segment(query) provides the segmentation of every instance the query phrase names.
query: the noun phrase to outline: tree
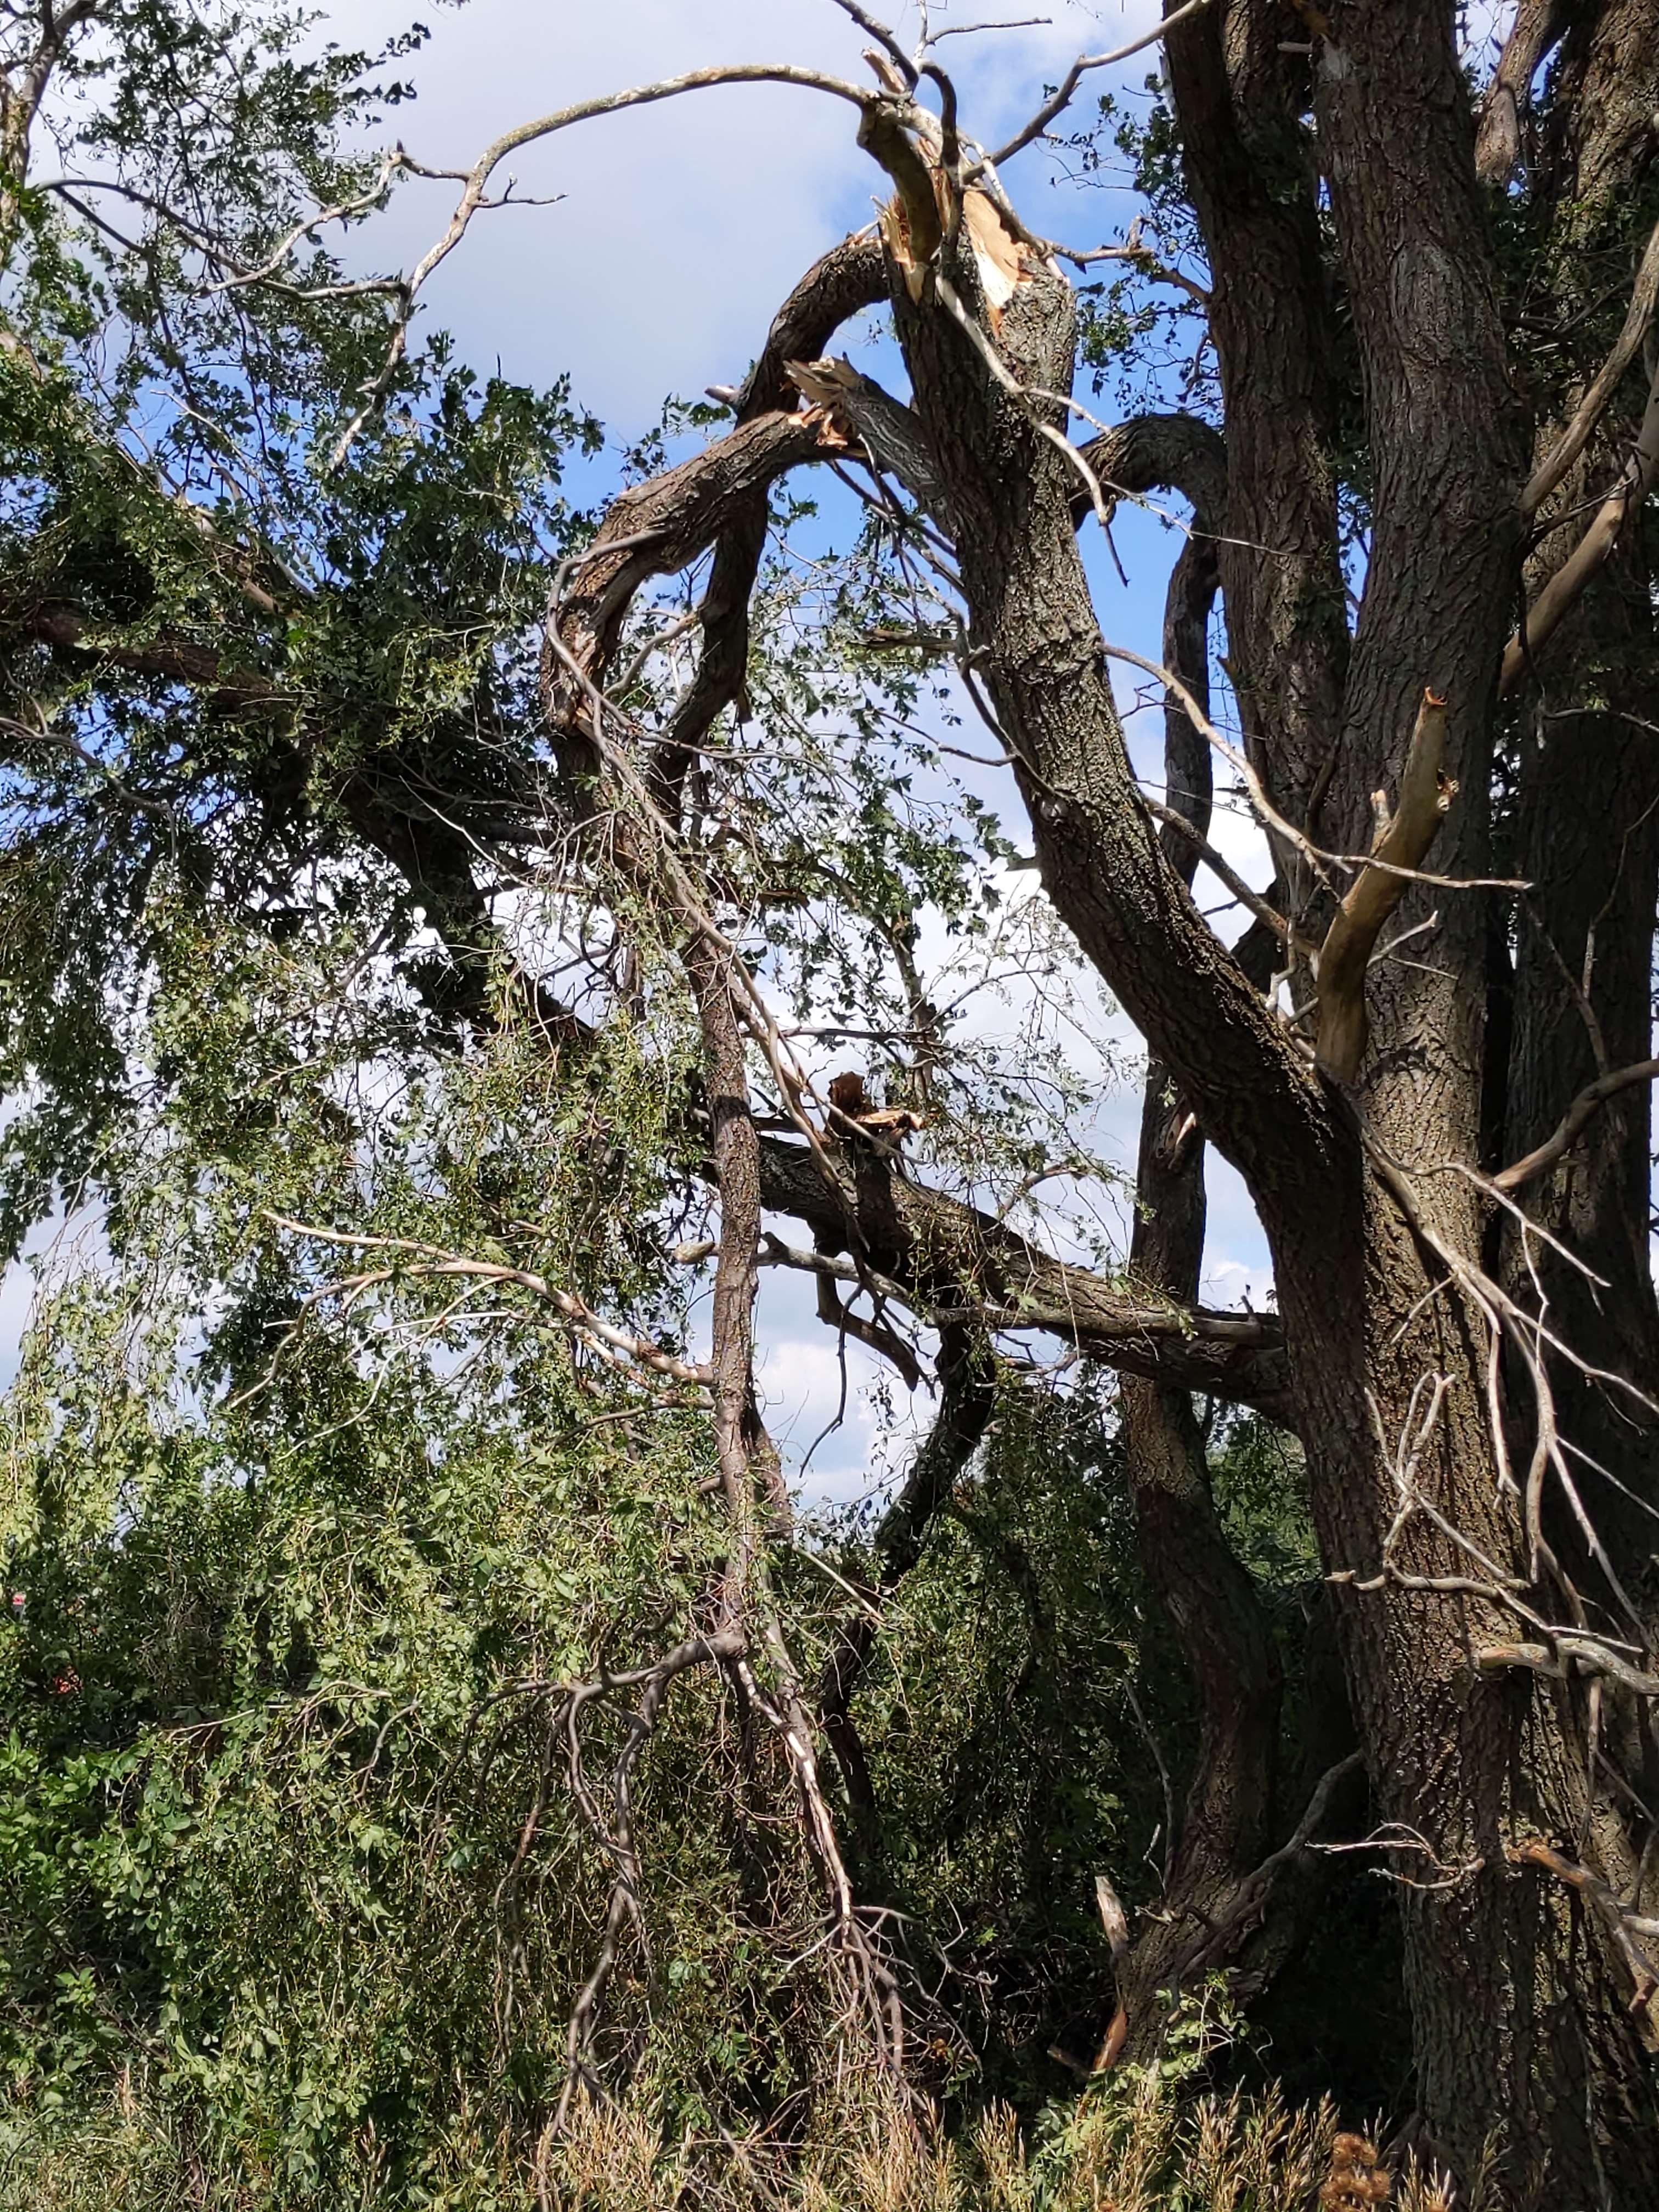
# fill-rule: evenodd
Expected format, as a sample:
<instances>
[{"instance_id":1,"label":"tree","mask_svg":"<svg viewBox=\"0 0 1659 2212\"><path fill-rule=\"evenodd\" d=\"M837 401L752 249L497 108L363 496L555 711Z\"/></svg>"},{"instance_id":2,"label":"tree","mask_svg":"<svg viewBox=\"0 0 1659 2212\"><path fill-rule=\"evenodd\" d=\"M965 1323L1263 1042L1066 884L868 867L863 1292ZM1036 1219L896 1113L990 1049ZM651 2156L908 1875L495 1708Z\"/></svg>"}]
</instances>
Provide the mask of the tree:
<instances>
[{"instance_id":1,"label":"tree","mask_svg":"<svg viewBox=\"0 0 1659 2212\"><path fill-rule=\"evenodd\" d=\"M1520 2154L1585 2203L1613 2171L1632 2203L1652 2186L1636 2145L1653 2111L1644 2022L1651 1982L1630 1928L1644 1877L1605 1773L1613 1705L1645 1692L1642 1537L1615 1549L1616 1498L1649 1504L1652 1358L1614 1359L1592 1296L1567 1293L1579 1331L1564 1334L1555 1279L1621 1269L1607 1299L1627 1346L1649 1348L1654 1304L1645 1253L1652 814L1621 685L1652 650L1644 512L1655 455L1626 392L1650 300L1641 276L1607 362L1537 369L1512 321L1519 288L1554 328L1565 270L1598 252L1628 268L1649 149L1645 107L1624 90L1659 65L1654 22L1621 8L1521 26L1478 118L1443 9L1311 15L1297 42L1270 11L1182 12L1164 35L1184 190L1204 239L1226 458L1225 531L1216 548L1249 781L1274 842L1282 966L1314 994L1310 1051L1199 918L1129 775L1097 623L1073 542L1080 468L1058 441L1078 342L1071 288L994 181L1017 143L989 161L962 139L947 88L929 122L913 63L887 45L860 130L894 185L882 258L913 396L903 436L853 381L840 416L904 481L956 550L970 671L985 683L1026 801L1048 896L1139 1025L1198 1126L1243 1172L1273 1245L1291 1382L1327 1571L1346 1578L1341 1640L1362 1744L1401 1868L1423 2106L1432 2136L1466 2166L1493 2112L1513 2112ZM1138 1390L1129 1400L1148 1555L1215 1663L1214 1704L1240 1679L1272 1691L1243 1594L1206 1575L1208 1522L1179 1405ZM553 715L580 725L605 667L622 570L596 556L556 627ZM1252 1851L1264 1740L1245 1704L1187 1822L1192 1850ZM618 533L690 517L714 459L612 510ZM1592 890L1570 826L1581 801L1620 840L1611 893ZM1364 502L1363 587L1352 635L1344 617L1343 501ZM1512 189L1499 118L1523 93L1540 157ZM1516 1203L1544 1179L1571 1185L1575 1246ZM1167 1287L1189 1291L1194 1258L1158 1192ZM1422 957L1374 964L1382 926L1396 911ZM1587 1159L1571 1149L1594 1102L1618 1098ZM1525 904L1505 908L1498 876L1527 860ZM1338 326L1352 331L1358 388L1341 389ZM1582 734L1564 789L1557 712ZM1165 1501L1184 1500L1189 1525L1169 1545ZM1536 112L1528 89L1548 53L1554 60ZM1622 71L1618 102L1586 91Z\"/></svg>"},{"instance_id":2,"label":"tree","mask_svg":"<svg viewBox=\"0 0 1659 2212\"><path fill-rule=\"evenodd\" d=\"M831 1946L871 2038L901 2063L901 1992L856 1906L813 1708L855 1808L864 1785L853 1713L869 1638L854 1622L814 1686L791 1641L776 1563L792 1540L752 1380L757 1269L797 1266L846 1333L910 1365L894 1317L907 1309L937 1334L939 1425L875 1540L875 1601L898 1583L984 1434L992 1344L1048 1330L1126 1375L1123 1435L1148 1583L1180 1625L1201 1712L1198 1749L1160 1921L1119 1937L1118 2013L1107 2056L1153 2039L1170 1983L1234 1966L1350 1771L1340 1755L1288 1816L1275 1762L1279 1658L1213 1504L1193 1392L1256 1406L1294 1429L1304 1453L1352 1718L1398 1890L1425 2139L1461 2172L1501 2120L1517 2200L1659 2203L1646 2142L1656 2118L1652 1698L1658 1313L1647 1253L1657 769L1652 492L1659 387L1647 383L1659 260L1650 118L1659 102L1659 21L1652 0L1521 7L1495 70L1483 82L1456 47L1455 10L1190 1L1167 16L1163 105L1138 149L1152 242L1113 249L1130 272L1174 276L1215 362L1215 405L1110 425L1072 398L1080 301L1062 264L1091 256L1042 238L1002 176L1120 56L1084 58L1005 147L971 137L925 26L915 52L851 1L874 85L787 65L708 71L590 101L525 125L484 152L445 235L409 276L364 293L331 265L291 274L327 210L367 210L392 175L303 172L316 213L254 192L243 177L201 215L172 178L125 187L142 234L110 247L137 369L188 395L198 363L234 338L239 365L170 434L201 464L175 490L89 411L59 295L68 186L15 198L29 233L32 328L11 349L19 695L40 701L48 663L70 691L20 741L104 778L134 875L148 810L187 823L198 879L234 884L248 906L320 856L359 870L452 1042L501 1024L514 1003L568 1066L666 988L671 960L695 1013L702 1068L688 1145L719 1193L708 1400L727 1530L696 1623L639 1674L642 1735L684 1672L713 1668L757 1715L791 1775ZM422 589L457 575L447 492L532 431L579 434L522 397L435 382L405 346L415 299L459 246L508 154L617 107L750 79L842 100L890 196L875 229L832 246L781 307L731 418L689 459L651 468L584 542L566 534L555 565L533 708L513 623L522 607L481 611L471 644L411 693L398 640ZM902 988L873 1024L923 1107L944 1055L915 961L915 910L947 890L964 827L910 836L878 793L850 829L825 794L842 772L812 706L769 816L751 802L739 756L750 689L788 669L765 560L769 505L795 471L829 466L861 483L878 559L852 580L814 640L812 684L832 648L863 699L951 664L994 730L1024 802L1046 897L1148 1042L1142 1205L1128 1285L1048 1256L1003 1224L907 1172L893 1122L817 1101L768 1000L781 961L810 991L825 873L882 939ZM1078 540L1116 500L1173 490L1194 510L1170 586L1168 805L1142 793L1129 760ZM1203 1145L1213 1146L1249 1185L1273 1255L1280 1322L1197 1307ZM64 1111L31 1124L60 1179L72 1126L111 1112L115 1060L90 1102L88 1041L106 1011L83 987L19 1015L14 1055ZM592 939L586 1004L509 940L495 871L564 871L605 927ZM262 291L303 343L284 361L204 308L180 339L173 313L179 256L250 301ZM1210 753L1247 788L1270 845L1273 880L1250 887L1210 847ZM665 699L666 619L647 595L711 553L695 672ZM828 356L852 315L884 305L909 397ZM60 65L70 18L41 17L13 72L23 176L29 88ZM629 1911L637 1906L625 1849L604 1950L571 2029L576 2070ZM1200 861L1223 874L1255 918L1231 949L1190 891ZM1212 720L1206 643L1218 588L1238 737ZM417 1274L526 1264L405 1238L400 1261ZM155 21L82 9L141 59ZM466 542L476 585L502 555L489 520ZM239 458L270 411L253 496L238 494ZM603 1285L562 1293L592 1340ZM769 1236L768 1214L805 1222L810 1252ZM625 1331L619 1355L679 1358Z\"/></svg>"}]
</instances>

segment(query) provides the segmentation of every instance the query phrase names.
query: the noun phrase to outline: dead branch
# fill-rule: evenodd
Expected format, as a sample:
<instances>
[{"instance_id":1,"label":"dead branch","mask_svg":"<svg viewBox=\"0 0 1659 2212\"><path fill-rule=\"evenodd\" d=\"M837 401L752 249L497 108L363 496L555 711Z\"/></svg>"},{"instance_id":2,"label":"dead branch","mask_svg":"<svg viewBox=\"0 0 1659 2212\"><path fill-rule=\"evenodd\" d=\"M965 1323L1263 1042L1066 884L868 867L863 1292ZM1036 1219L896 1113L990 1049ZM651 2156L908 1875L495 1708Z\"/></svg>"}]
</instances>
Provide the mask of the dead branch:
<instances>
[{"instance_id":1,"label":"dead branch","mask_svg":"<svg viewBox=\"0 0 1659 2212\"><path fill-rule=\"evenodd\" d=\"M174 824L178 818L175 808L167 801L132 788L96 753L73 737L44 726L31 726L0 714L0 730L24 743L43 745L76 760L100 777L117 800L129 811L149 813Z\"/></svg>"},{"instance_id":2,"label":"dead branch","mask_svg":"<svg viewBox=\"0 0 1659 2212\"><path fill-rule=\"evenodd\" d=\"M1512 1669L1532 1671L1560 1680L1571 1680L1575 1668L1613 1681L1636 1697L1659 1699L1659 1677L1634 1666L1602 1640L1563 1632L1552 1632L1550 1643L1515 1643L1486 1645L1474 1652L1472 1663L1477 1672L1492 1674Z\"/></svg>"},{"instance_id":3,"label":"dead branch","mask_svg":"<svg viewBox=\"0 0 1659 2212\"><path fill-rule=\"evenodd\" d=\"M767 488L760 488L718 534L708 583L697 612L703 638L696 672L653 756L653 778L671 798L696 751L722 712L740 698L747 673L750 600L768 531ZM872 227L848 238L821 258L796 285L775 317L760 355L732 403L739 427L766 412L790 406L793 392L783 365L791 359L817 357L847 319L886 296L886 264Z\"/></svg>"},{"instance_id":4,"label":"dead branch","mask_svg":"<svg viewBox=\"0 0 1659 2212\"><path fill-rule=\"evenodd\" d=\"M1638 1939L1659 1936L1659 1923L1627 1913L1608 1883L1592 1869L1569 1859L1543 1841L1536 1838L1506 1846L1505 1855L1513 1864L1532 1864L1547 1871L1584 1897L1602 1922L1629 1970L1634 1985L1629 2009L1644 2019L1650 2047L1654 2041L1649 2008L1659 1985L1652 1957Z\"/></svg>"},{"instance_id":5,"label":"dead branch","mask_svg":"<svg viewBox=\"0 0 1659 2212\"><path fill-rule=\"evenodd\" d=\"M1573 1100L1554 1132L1532 1152L1491 1179L1494 1188L1510 1194L1544 1173L1568 1152L1609 1099L1633 1085L1659 1079L1659 1060L1647 1060L1602 1074Z\"/></svg>"},{"instance_id":6,"label":"dead branch","mask_svg":"<svg viewBox=\"0 0 1659 2212\"><path fill-rule=\"evenodd\" d=\"M1625 321L1605 363L1589 386L1559 441L1534 471L1517 502L1522 516L1531 518L1563 480L1588 443L1620 380L1639 350L1653 319L1656 302L1659 302L1659 225L1655 226L1639 264Z\"/></svg>"},{"instance_id":7,"label":"dead branch","mask_svg":"<svg viewBox=\"0 0 1659 2212\"><path fill-rule=\"evenodd\" d=\"M982 158L993 167L999 167L1042 135L1069 105L1085 74L1115 64L1162 40L1172 28L1193 17L1210 4L1210 0L1190 0L1165 16L1155 27L1116 49L1092 56L1078 56L1054 93L1018 131L993 154ZM970 181L982 163L969 168L964 181Z\"/></svg>"},{"instance_id":8,"label":"dead branch","mask_svg":"<svg viewBox=\"0 0 1659 2212\"><path fill-rule=\"evenodd\" d=\"M684 956L702 1026L722 1210L711 1331L716 1453L732 1531L732 1550L720 1581L722 1623L750 1641L745 1623L753 1616L769 1667L771 1695L762 1689L746 1652L733 1663L744 1693L779 1735L797 1789L806 1850L824 1890L831 1946L850 1978L883 2063L901 2075L905 2026L898 1985L858 1913L819 1772L814 1733L769 1581L768 1537L789 1532L789 1505L775 1451L756 1407L753 1381L753 1307L763 1212L757 1135L750 1108L743 1017L750 985L734 951L704 932L693 938Z\"/></svg>"},{"instance_id":9,"label":"dead branch","mask_svg":"<svg viewBox=\"0 0 1659 2212\"><path fill-rule=\"evenodd\" d=\"M1536 1431L1523 1494L1524 1528L1533 1581L1547 1570L1555 1576L1578 1620L1583 1621L1582 1602L1543 1534L1541 1506L1545 1479L1552 1472L1587 1547L1622 1614L1646 1638L1644 1623L1583 1506L1564 1451L1546 1359L1553 1351L1590 1382L1616 1389L1649 1413L1659 1413L1659 1404L1627 1377L1592 1365L1547 1326L1541 1312L1529 1314L1480 1266L1455 1249L1433 1228L1411 1177L1360 1114L1357 1121L1366 1155L1421 1244L1434 1255L1485 1320L1492 1340L1488 1369L1488 1415L1503 1493L1516 1494L1504 1440L1505 1416L1498 1394L1498 1347L1507 1340L1522 1362L1534 1404ZM1545 1638L1556 1634L1520 1596L1521 1581L1503 1572L1414 1489L1404 1434L1393 1469L1403 1506L1425 1512L1453 1544L1474 1557L1486 1579L1453 1576L1419 1577L1385 1562L1380 1577L1403 1586L1463 1592L1511 1611ZM1368 1401L1385 1457L1389 1453L1375 1400ZM1328 1577L1354 1583L1352 1571Z\"/></svg>"},{"instance_id":10,"label":"dead branch","mask_svg":"<svg viewBox=\"0 0 1659 2212\"><path fill-rule=\"evenodd\" d=\"M1620 471L1614 489L1601 503L1577 545L1540 590L1526 614L1523 626L1505 647L1499 678L1500 694L1509 692L1610 556L1629 519L1638 512L1659 471L1659 365L1656 365L1638 434ZM1659 264L1656 264L1656 283L1659 284Z\"/></svg>"},{"instance_id":11,"label":"dead branch","mask_svg":"<svg viewBox=\"0 0 1659 2212\"><path fill-rule=\"evenodd\" d=\"M943 1311L927 1280L927 1261L947 1260L953 1274L953 1311L970 1290L981 1301L974 1310L983 1326L999 1334L1050 1333L1109 1365L1181 1389L1255 1405L1282 1423L1291 1418L1281 1360L1281 1328L1274 1316L1193 1307L1143 1285L1117 1285L1101 1275L1052 1258L1000 1222L922 1184L906 1181L894 1187L906 1254L900 1273L889 1274L825 1249L805 1249L769 1235L763 1240L759 1265L790 1267L872 1291L937 1327ZM834 1242L842 1222L804 1151L775 1139L763 1144L763 1196L768 1210L795 1214Z\"/></svg>"},{"instance_id":12,"label":"dead branch","mask_svg":"<svg viewBox=\"0 0 1659 2212\"><path fill-rule=\"evenodd\" d=\"M789 414L772 410L754 417L678 466L620 495L612 504L594 540L576 562L562 565L552 592L549 638L571 657L578 678L602 685L623 620L637 591L651 578L687 567L724 531L745 520L772 483L796 466L846 450L823 413ZM556 725L569 720L568 708L560 698L556 668L550 665L545 676L550 713ZM580 574L580 588L565 592L562 579L571 572Z\"/></svg>"},{"instance_id":13,"label":"dead branch","mask_svg":"<svg viewBox=\"0 0 1659 2212\"><path fill-rule=\"evenodd\" d=\"M374 1280L392 1280L397 1273L411 1279L464 1278L520 1286L548 1303L582 1335L673 1380L696 1385L708 1385L713 1378L708 1364L692 1363L662 1349L650 1340L604 1321L580 1297L555 1285L535 1271L480 1261L418 1240L327 1229L267 1210L263 1217L282 1230L321 1244L387 1252L408 1264L375 1271ZM335 1286L343 1290L365 1285L370 1278L360 1277Z\"/></svg>"},{"instance_id":14,"label":"dead branch","mask_svg":"<svg viewBox=\"0 0 1659 2212\"><path fill-rule=\"evenodd\" d=\"M914 1347L895 1331L878 1319L860 1315L836 1294L833 1277L826 1272L816 1274L817 1317L837 1333L837 1338L850 1337L890 1362L910 1391L915 1392L921 1385L923 1371Z\"/></svg>"},{"instance_id":15,"label":"dead branch","mask_svg":"<svg viewBox=\"0 0 1659 2212\"><path fill-rule=\"evenodd\" d=\"M337 441L328 463L331 472L342 466L356 439L390 389L406 347L409 325L417 297L435 270L459 245L485 200L489 182L502 162L519 149L583 122L704 88L744 82L797 85L845 100L866 116L894 105L890 97L818 70L792 64L742 64L712 67L571 105L502 133L484 149L465 177L465 187L446 229L402 282L400 307L380 368L362 389L359 405Z\"/></svg>"},{"instance_id":16,"label":"dead branch","mask_svg":"<svg viewBox=\"0 0 1659 2212\"><path fill-rule=\"evenodd\" d=\"M1194 529L1198 535L1214 534L1225 511L1227 459L1224 441L1214 427L1188 413L1141 413L1105 429L1078 448L1108 491L1138 498L1154 489L1173 489L1187 500L1194 510ZM1082 512L1074 507L1077 520L1082 521Z\"/></svg>"},{"instance_id":17,"label":"dead branch","mask_svg":"<svg viewBox=\"0 0 1659 2212\"><path fill-rule=\"evenodd\" d=\"M865 33L878 42L906 85L914 90L919 82L919 72L889 26L871 14L856 0L833 0L833 3L842 9Z\"/></svg>"},{"instance_id":18,"label":"dead branch","mask_svg":"<svg viewBox=\"0 0 1659 2212\"><path fill-rule=\"evenodd\" d=\"M1238 902L1283 943L1311 959L1319 949L1261 895L1243 881L1219 852L1173 808L1142 793L1142 799L1149 811L1195 851L1197 856Z\"/></svg>"},{"instance_id":19,"label":"dead branch","mask_svg":"<svg viewBox=\"0 0 1659 2212\"><path fill-rule=\"evenodd\" d=\"M1397 803L1391 816L1380 793L1376 800L1381 820L1371 858L1381 866L1365 866L1348 890L1327 933L1318 960L1318 1024L1316 1054L1320 1068L1340 1082L1351 1085L1358 1076L1369 1035L1364 994L1366 972L1377 937L1403 894L1406 878L1395 871L1419 869L1457 788L1443 773L1446 720L1446 702L1425 690L1401 770Z\"/></svg>"},{"instance_id":20,"label":"dead branch","mask_svg":"<svg viewBox=\"0 0 1659 2212\"><path fill-rule=\"evenodd\" d=\"M1172 670L1127 647L1103 641L1102 649L1108 658L1125 662L1158 679L1183 708L1207 744L1232 766L1243 783L1255 812L1267 830L1304 855L1321 878L1326 880L1322 863L1344 857L1323 853L1303 831L1284 817L1273 805L1259 773L1244 751L1231 744L1216 726L1188 686Z\"/></svg>"}]
</instances>

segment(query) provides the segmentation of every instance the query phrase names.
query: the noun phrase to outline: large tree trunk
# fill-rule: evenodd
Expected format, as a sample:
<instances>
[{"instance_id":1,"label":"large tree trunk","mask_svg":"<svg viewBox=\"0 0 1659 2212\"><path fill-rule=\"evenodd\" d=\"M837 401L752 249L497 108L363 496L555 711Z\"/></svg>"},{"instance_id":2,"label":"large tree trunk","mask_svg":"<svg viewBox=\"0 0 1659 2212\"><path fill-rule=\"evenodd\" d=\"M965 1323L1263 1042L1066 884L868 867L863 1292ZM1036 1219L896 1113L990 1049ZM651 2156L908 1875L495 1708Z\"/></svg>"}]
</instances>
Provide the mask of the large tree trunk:
<instances>
[{"instance_id":1,"label":"large tree trunk","mask_svg":"<svg viewBox=\"0 0 1659 2212\"><path fill-rule=\"evenodd\" d=\"M1508 2142L1516 2191L1547 2185L1554 2205L1659 2205L1659 2172L1641 2136L1659 2113L1618 1941L1550 1874L1511 1857L1531 1838L1585 1845L1615 1884L1629 1872L1589 1797L1574 1694L1534 1677L1478 1674L1473 1654L1513 1634L1512 1614L1471 1589L1470 1543L1503 1574L1527 1580L1520 1516L1487 1421L1486 1321L1448 1267L1480 1260L1486 1211L1476 1190L1443 1165L1476 1158L1481 1123L1486 913L1474 896L1438 894L1432 959L1384 970L1371 991L1375 1048L1354 1103L1315 1079L1243 973L1203 925L1137 802L1071 524L1067 468L960 324L899 281L894 307L920 412L951 503L975 654L990 679L1025 793L1048 894L1252 1188L1273 1248L1325 1565L1349 1576L1340 1632L1351 1694L1403 1905L1422 2112L1431 2142L1467 2172L1494 2131ZM1376 488L1371 562L1327 807L1349 850L1364 849L1370 791L1393 787L1425 684L1449 695L1449 769L1462 787L1435 858L1451 874L1486 873L1488 769L1496 670L1513 611L1522 453L1473 166L1473 131L1449 33L1433 7L1343 11L1322 67L1322 131L1364 356ZM1023 385L1064 391L1072 372L1072 300L1058 273L1035 266L994 319L963 249L949 264L954 291ZM1406 1480L1433 1504L1389 1541ZM1429 917L1420 892L1401 909L1403 928Z\"/></svg>"}]
</instances>

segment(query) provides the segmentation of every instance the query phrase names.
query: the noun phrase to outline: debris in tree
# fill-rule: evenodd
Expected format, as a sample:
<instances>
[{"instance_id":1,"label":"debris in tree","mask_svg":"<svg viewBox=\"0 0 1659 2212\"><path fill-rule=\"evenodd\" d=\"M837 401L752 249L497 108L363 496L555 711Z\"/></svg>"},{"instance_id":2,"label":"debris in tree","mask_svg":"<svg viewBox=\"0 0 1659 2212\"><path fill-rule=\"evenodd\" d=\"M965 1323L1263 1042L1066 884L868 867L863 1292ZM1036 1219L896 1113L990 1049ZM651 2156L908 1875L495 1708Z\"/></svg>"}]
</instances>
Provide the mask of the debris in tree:
<instances>
[{"instance_id":1,"label":"debris in tree","mask_svg":"<svg viewBox=\"0 0 1659 2212\"><path fill-rule=\"evenodd\" d=\"M910 1109L878 1109L869 1101L863 1076L858 1071L844 1071L832 1079L829 1086L831 1126L838 1117L873 1135L896 1141L923 1127L923 1117Z\"/></svg>"},{"instance_id":2,"label":"debris in tree","mask_svg":"<svg viewBox=\"0 0 1659 2212\"><path fill-rule=\"evenodd\" d=\"M856 1071L844 1071L832 1079L829 1086L829 1098L832 1108L856 1119L866 1110L867 1102L864 1078Z\"/></svg>"}]
</instances>

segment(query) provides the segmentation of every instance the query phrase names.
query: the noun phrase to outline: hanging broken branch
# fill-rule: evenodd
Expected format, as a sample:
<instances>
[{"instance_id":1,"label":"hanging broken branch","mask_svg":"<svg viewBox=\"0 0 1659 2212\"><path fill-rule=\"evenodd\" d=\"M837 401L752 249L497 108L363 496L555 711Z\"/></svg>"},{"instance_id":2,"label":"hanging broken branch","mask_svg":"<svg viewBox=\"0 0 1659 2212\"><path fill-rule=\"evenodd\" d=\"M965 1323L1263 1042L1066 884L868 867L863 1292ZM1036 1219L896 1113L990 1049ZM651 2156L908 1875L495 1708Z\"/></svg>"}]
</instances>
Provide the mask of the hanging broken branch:
<instances>
[{"instance_id":1,"label":"hanging broken branch","mask_svg":"<svg viewBox=\"0 0 1659 2212\"><path fill-rule=\"evenodd\" d=\"M1379 933L1404 893L1407 878L1396 871L1417 871L1439 828L1457 787L1443 775L1447 702L1426 690L1411 737L1392 815L1381 793L1374 799L1381 819L1372 853L1377 866L1364 866L1343 900L1319 954L1317 1055L1319 1066L1340 1083L1352 1084L1358 1076L1369 1036L1364 997L1365 974Z\"/></svg>"}]
</instances>

